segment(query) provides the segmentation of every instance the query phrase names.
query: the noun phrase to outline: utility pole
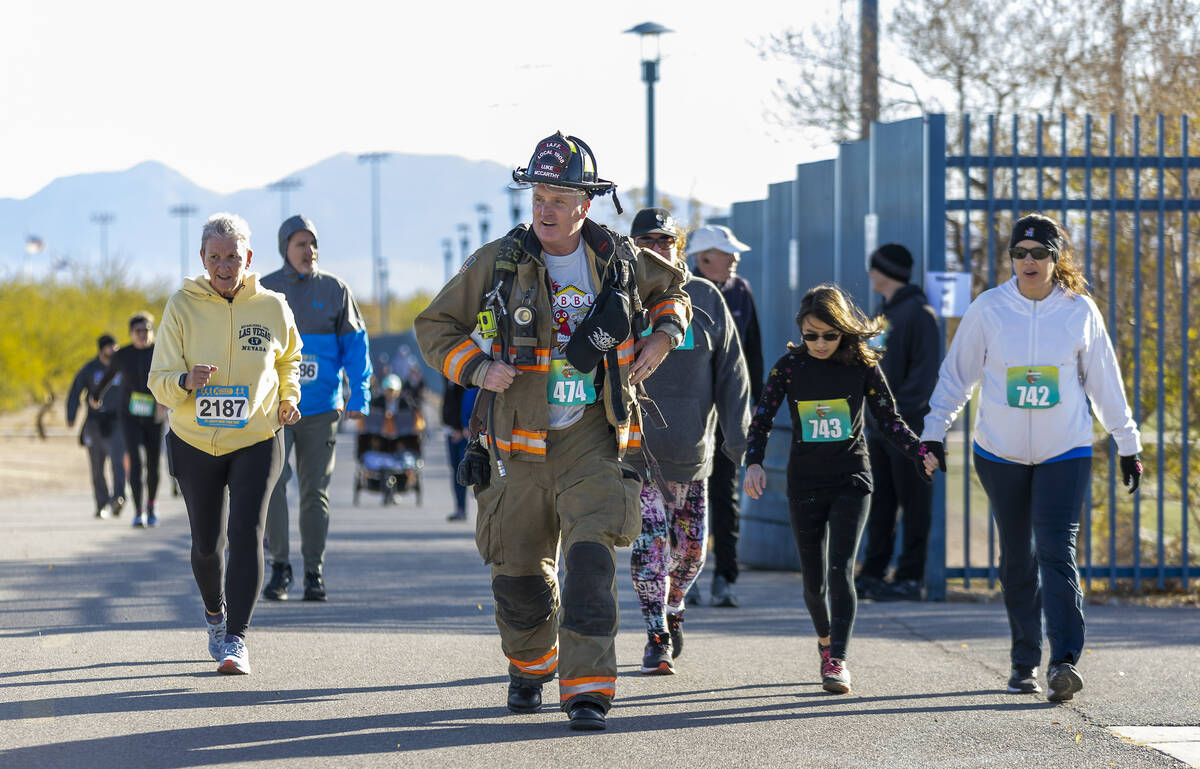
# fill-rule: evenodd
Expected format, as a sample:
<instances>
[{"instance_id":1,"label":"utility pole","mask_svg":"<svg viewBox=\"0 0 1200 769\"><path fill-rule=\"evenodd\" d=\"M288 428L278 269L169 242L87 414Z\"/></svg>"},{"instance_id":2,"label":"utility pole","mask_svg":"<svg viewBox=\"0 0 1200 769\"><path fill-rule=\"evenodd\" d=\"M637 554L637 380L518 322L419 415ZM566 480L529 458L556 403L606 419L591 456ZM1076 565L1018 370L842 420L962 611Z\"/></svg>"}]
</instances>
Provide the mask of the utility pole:
<instances>
[{"instance_id":1,"label":"utility pole","mask_svg":"<svg viewBox=\"0 0 1200 769\"><path fill-rule=\"evenodd\" d=\"M169 214L178 217L180 221L180 238L181 254L180 258L181 274L181 281L187 278L188 272L188 252L187 239L188 219L198 210L195 206L188 204L181 204L169 207Z\"/></svg>"},{"instance_id":2,"label":"utility pole","mask_svg":"<svg viewBox=\"0 0 1200 769\"><path fill-rule=\"evenodd\" d=\"M358 155L359 163L369 163L371 168L371 212L372 222L371 226L372 258L375 286L376 299L380 310L381 334L386 335L388 331L389 310L388 281L388 271L381 252L380 219L380 190L379 165L391 155L386 152L371 152Z\"/></svg>"},{"instance_id":3,"label":"utility pole","mask_svg":"<svg viewBox=\"0 0 1200 769\"><path fill-rule=\"evenodd\" d=\"M280 224L290 216L289 192L302 186L302 180L294 177L288 177L267 185L267 189L280 193L281 202L280 215Z\"/></svg>"},{"instance_id":4,"label":"utility pole","mask_svg":"<svg viewBox=\"0 0 1200 769\"><path fill-rule=\"evenodd\" d=\"M479 219L480 246L489 242L488 238L489 218L491 209L489 205L485 203L478 203L476 209Z\"/></svg>"},{"instance_id":5,"label":"utility pole","mask_svg":"<svg viewBox=\"0 0 1200 769\"><path fill-rule=\"evenodd\" d=\"M102 268L109 269L109 255L108 250L107 227L114 221L115 216L111 211L93 212L90 218L92 222L98 224L100 228L100 247L102 263Z\"/></svg>"},{"instance_id":6,"label":"utility pole","mask_svg":"<svg viewBox=\"0 0 1200 769\"><path fill-rule=\"evenodd\" d=\"M444 260L445 280L448 283L454 273L453 260L453 242L451 238L443 238L442 243Z\"/></svg>"},{"instance_id":7,"label":"utility pole","mask_svg":"<svg viewBox=\"0 0 1200 769\"><path fill-rule=\"evenodd\" d=\"M880 112L878 37L878 0L860 0L860 70L861 82L860 105L860 139L869 139L872 122L878 121Z\"/></svg>"}]
</instances>

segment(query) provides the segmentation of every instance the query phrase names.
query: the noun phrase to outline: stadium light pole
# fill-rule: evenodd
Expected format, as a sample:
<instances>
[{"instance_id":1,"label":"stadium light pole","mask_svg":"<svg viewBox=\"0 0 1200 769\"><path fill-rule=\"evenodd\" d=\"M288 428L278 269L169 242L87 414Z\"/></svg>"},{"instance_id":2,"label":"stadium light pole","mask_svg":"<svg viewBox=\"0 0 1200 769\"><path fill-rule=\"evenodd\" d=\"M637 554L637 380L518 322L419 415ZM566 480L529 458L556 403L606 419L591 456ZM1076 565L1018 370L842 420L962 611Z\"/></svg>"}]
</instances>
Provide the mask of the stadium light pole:
<instances>
[{"instance_id":1,"label":"stadium light pole","mask_svg":"<svg viewBox=\"0 0 1200 769\"><path fill-rule=\"evenodd\" d=\"M289 217L289 194L291 190L295 190L302 186L302 180L294 177L288 177L269 184L267 188L272 191L280 193L280 221L281 223Z\"/></svg>"},{"instance_id":2,"label":"stadium light pole","mask_svg":"<svg viewBox=\"0 0 1200 769\"><path fill-rule=\"evenodd\" d=\"M476 209L479 220L480 245L487 244L488 240L489 221L491 209L489 205L485 203L478 203Z\"/></svg>"},{"instance_id":3,"label":"stadium light pole","mask_svg":"<svg viewBox=\"0 0 1200 769\"><path fill-rule=\"evenodd\" d=\"M452 276L454 271L453 262L453 242L451 238L443 238L442 242L444 262L445 280L448 283Z\"/></svg>"},{"instance_id":4,"label":"stadium light pole","mask_svg":"<svg viewBox=\"0 0 1200 769\"><path fill-rule=\"evenodd\" d=\"M457 228L460 238L461 259L464 264L470 253L469 236L470 232L470 228L469 224L463 223L458 223Z\"/></svg>"},{"instance_id":5,"label":"stadium light pole","mask_svg":"<svg viewBox=\"0 0 1200 769\"><path fill-rule=\"evenodd\" d=\"M100 228L100 248L103 265L107 270L108 264L108 243L107 234L108 226L115 220L115 216L112 212L104 211L92 213L90 218L92 222L98 224Z\"/></svg>"},{"instance_id":6,"label":"stadium light pole","mask_svg":"<svg viewBox=\"0 0 1200 769\"><path fill-rule=\"evenodd\" d=\"M188 219L197 212L197 208L189 204L180 204L169 208L169 214L180 219L180 238L181 254L180 258L181 274L181 281L187 278L188 271L187 265L188 261L187 231L188 227Z\"/></svg>"},{"instance_id":7,"label":"stadium light pole","mask_svg":"<svg viewBox=\"0 0 1200 769\"><path fill-rule=\"evenodd\" d=\"M674 31L659 24L652 22L645 22L625 31L628 34L637 34L641 40L642 54L642 79L647 85L647 167L646 207L654 207L656 196L655 173L655 137L654 84L659 78L658 69L660 61L660 36Z\"/></svg>"},{"instance_id":8,"label":"stadium light pole","mask_svg":"<svg viewBox=\"0 0 1200 769\"><path fill-rule=\"evenodd\" d=\"M380 188L379 165L391 155L386 152L371 152L358 155L359 163L369 163L371 167L371 235L373 271L375 275L376 297L380 311L381 327L381 334L386 335L388 331L389 299L388 294L388 274L387 267L381 252L380 219Z\"/></svg>"},{"instance_id":9,"label":"stadium light pole","mask_svg":"<svg viewBox=\"0 0 1200 769\"><path fill-rule=\"evenodd\" d=\"M524 191L518 188L508 187L507 189L510 200L512 223L514 228L521 223L521 204L520 195Z\"/></svg>"}]
</instances>

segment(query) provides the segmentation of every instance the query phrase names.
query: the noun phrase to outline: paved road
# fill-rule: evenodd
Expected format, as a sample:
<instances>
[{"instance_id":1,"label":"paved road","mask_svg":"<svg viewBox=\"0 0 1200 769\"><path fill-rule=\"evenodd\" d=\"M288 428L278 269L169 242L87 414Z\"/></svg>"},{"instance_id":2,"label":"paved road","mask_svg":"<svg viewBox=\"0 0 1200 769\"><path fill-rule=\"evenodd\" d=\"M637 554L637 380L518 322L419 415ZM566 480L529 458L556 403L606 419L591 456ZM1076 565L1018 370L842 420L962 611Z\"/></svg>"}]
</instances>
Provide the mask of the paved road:
<instances>
[{"instance_id":1,"label":"paved road","mask_svg":"<svg viewBox=\"0 0 1200 769\"><path fill-rule=\"evenodd\" d=\"M479 563L469 527L444 521L450 505L441 445L430 445L424 506L407 497L385 509L373 495L351 506L352 454L343 438L332 496L334 513L327 570L329 604L260 602L248 640L255 674L245 677L219 676L206 654L201 607L189 568L186 517L178 500L164 499L160 529L134 532L124 519L94 521L84 479L73 493L3 502L0 518L0 767L389 766L582 766L949 767L1181 767L1192 765L1115 735L1108 727L1200 725L1200 617L1195 610L1089 607L1089 651L1082 665L1088 688L1068 706L998 693L1007 675L1006 622L998 604L862 604L852 651L855 693L837 698L819 689L815 644L795 573L748 572L738 584L743 609L690 608L685 628L687 644L675 677L644 677L637 674L644 634L628 575L628 552L622 553L618 699L604 734L573 734L554 705L535 715L513 716L503 708L507 677L494 628L486 568Z\"/></svg>"}]
</instances>

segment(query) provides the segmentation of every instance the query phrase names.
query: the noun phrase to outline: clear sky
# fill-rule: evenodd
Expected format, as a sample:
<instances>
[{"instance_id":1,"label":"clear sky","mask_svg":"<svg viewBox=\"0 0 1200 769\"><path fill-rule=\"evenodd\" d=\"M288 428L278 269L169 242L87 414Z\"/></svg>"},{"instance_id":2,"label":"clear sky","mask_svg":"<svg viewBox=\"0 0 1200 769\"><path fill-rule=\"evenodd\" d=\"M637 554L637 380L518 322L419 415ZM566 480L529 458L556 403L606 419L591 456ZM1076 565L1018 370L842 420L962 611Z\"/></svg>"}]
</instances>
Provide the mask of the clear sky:
<instances>
[{"instance_id":1,"label":"clear sky","mask_svg":"<svg viewBox=\"0 0 1200 769\"><path fill-rule=\"evenodd\" d=\"M781 65L762 60L752 43L773 32L837 13L837 0L744 0L739 3L653 0L562 3L524 0L425 2L197 0L3 0L0 9L0 197L26 198L58 176L126 168L144 160L160 160L211 190L224 193L263 185L337 152L385 151L454 155L524 166L537 141L557 129L583 137L596 152L600 173L626 189L644 184L646 172L645 86L641 83L640 40L622 31L649 19L676 31L662 38L661 80L657 85L657 188L717 205L764 196L768 183L790 178L795 163L834 155L835 149L778 127L767 117Z\"/></svg>"}]
</instances>

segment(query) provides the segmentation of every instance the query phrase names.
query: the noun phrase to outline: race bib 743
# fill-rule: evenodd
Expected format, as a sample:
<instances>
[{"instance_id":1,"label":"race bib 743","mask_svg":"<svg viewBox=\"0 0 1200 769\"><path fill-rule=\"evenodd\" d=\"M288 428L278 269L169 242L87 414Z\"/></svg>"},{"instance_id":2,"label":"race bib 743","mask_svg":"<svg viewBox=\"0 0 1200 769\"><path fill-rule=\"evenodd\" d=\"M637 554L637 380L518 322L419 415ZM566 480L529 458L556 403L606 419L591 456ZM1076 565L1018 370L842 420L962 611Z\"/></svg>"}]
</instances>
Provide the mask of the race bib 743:
<instances>
[{"instance_id":1,"label":"race bib 743","mask_svg":"<svg viewBox=\"0 0 1200 769\"><path fill-rule=\"evenodd\" d=\"M801 424L803 442L833 442L851 439L851 419L848 401L844 398L812 401L797 401L796 406Z\"/></svg>"}]
</instances>

